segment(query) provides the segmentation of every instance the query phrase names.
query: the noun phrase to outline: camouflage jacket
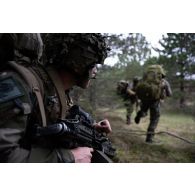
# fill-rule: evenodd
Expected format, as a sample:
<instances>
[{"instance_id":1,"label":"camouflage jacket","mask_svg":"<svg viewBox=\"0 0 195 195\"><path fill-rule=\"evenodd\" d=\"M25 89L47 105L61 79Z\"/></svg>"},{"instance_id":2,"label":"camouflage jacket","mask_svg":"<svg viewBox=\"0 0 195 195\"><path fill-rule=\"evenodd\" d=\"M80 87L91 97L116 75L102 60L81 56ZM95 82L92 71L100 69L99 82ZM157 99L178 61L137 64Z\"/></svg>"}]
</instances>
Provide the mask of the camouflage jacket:
<instances>
[{"instance_id":1,"label":"camouflage jacket","mask_svg":"<svg viewBox=\"0 0 195 195\"><path fill-rule=\"evenodd\" d=\"M0 72L0 137L0 162L65 162L74 162L74 158L72 153L68 149L60 148L56 148L50 145L50 140L45 139L32 142L28 135L31 134L32 127L35 123L40 125L40 116L36 100L29 87L18 73L10 69ZM51 86L45 86L45 92L44 101L47 119L48 123L52 123L56 121L59 116L59 103L58 98L56 95L55 88Z\"/></svg>"},{"instance_id":2,"label":"camouflage jacket","mask_svg":"<svg viewBox=\"0 0 195 195\"><path fill-rule=\"evenodd\" d=\"M133 105L135 103L137 98L136 95L134 87L132 83L129 83L125 90L124 91L122 95L124 101L127 102L131 102Z\"/></svg>"}]
</instances>

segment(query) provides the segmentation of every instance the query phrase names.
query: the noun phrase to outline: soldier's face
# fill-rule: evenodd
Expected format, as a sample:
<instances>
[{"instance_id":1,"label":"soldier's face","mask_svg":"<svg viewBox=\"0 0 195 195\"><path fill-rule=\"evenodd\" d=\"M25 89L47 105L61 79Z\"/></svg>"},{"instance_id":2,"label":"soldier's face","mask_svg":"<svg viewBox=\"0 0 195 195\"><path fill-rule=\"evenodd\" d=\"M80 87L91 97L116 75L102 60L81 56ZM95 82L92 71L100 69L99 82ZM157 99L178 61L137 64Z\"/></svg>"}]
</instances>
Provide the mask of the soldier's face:
<instances>
[{"instance_id":1,"label":"soldier's face","mask_svg":"<svg viewBox=\"0 0 195 195\"><path fill-rule=\"evenodd\" d=\"M94 65L94 67L92 67L87 71L86 72L83 76L79 76L63 70L58 71L59 76L64 86L64 90L70 89L71 88L76 85L77 86L81 87L81 88L85 89L89 87L90 81L91 79L95 79L95 78L97 74L97 69Z\"/></svg>"},{"instance_id":2,"label":"soldier's face","mask_svg":"<svg viewBox=\"0 0 195 195\"><path fill-rule=\"evenodd\" d=\"M93 67L89 70L89 78L92 79L96 79L97 71L97 67L95 66Z\"/></svg>"},{"instance_id":3,"label":"soldier's face","mask_svg":"<svg viewBox=\"0 0 195 195\"><path fill-rule=\"evenodd\" d=\"M78 80L77 85L82 88L85 89L89 87L91 79L95 79L97 74L97 69L95 65L94 67L90 68L87 75L84 77Z\"/></svg>"}]
</instances>

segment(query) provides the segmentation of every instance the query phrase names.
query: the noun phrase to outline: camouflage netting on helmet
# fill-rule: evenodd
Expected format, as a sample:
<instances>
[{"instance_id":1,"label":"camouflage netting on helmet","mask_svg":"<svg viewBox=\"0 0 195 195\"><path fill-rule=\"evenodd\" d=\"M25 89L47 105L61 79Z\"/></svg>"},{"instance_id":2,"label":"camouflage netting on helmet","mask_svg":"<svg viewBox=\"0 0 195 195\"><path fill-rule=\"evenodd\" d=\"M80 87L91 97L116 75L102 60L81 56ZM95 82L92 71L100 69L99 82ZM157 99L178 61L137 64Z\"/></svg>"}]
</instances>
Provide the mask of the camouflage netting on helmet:
<instances>
[{"instance_id":1,"label":"camouflage netting on helmet","mask_svg":"<svg viewBox=\"0 0 195 195\"><path fill-rule=\"evenodd\" d=\"M45 48L46 62L47 66L55 66L55 68L63 68L71 70L80 75L82 75L84 71L91 66L98 64L102 64L107 56L108 47L105 42L105 38L101 34L97 33L66 33L64 34L49 34L43 35L44 39Z\"/></svg>"},{"instance_id":2,"label":"camouflage netting on helmet","mask_svg":"<svg viewBox=\"0 0 195 195\"><path fill-rule=\"evenodd\" d=\"M159 74L162 74L164 77L166 74L166 73L163 67L161 66L163 65L150 65L147 69L146 73L147 72L154 71Z\"/></svg>"}]
</instances>

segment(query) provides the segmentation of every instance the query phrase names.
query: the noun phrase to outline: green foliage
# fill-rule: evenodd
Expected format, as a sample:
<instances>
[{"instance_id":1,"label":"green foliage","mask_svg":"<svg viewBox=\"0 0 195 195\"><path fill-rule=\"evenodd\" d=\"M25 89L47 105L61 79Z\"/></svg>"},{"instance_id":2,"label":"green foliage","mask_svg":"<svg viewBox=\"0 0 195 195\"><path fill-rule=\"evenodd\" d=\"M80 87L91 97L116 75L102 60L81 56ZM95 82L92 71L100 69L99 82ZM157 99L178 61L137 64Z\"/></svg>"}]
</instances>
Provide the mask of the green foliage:
<instances>
[{"instance_id":1,"label":"green foliage","mask_svg":"<svg viewBox=\"0 0 195 195\"><path fill-rule=\"evenodd\" d=\"M125 70L124 73L124 78L127 80L131 81L135 76L142 77L143 73L143 68L140 64L139 62L135 61L133 63L133 61L127 64L127 66L123 69Z\"/></svg>"},{"instance_id":2,"label":"green foliage","mask_svg":"<svg viewBox=\"0 0 195 195\"><path fill-rule=\"evenodd\" d=\"M130 62L142 62L150 55L151 51L148 43L143 35L139 33L131 33L127 34L106 34L108 37L108 43L111 49L110 57L111 55L112 57L116 56L118 57L118 61L116 65L119 67L123 66L127 66Z\"/></svg>"},{"instance_id":3,"label":"green foliage","mask_svg":"<svg viewBox=\"0 0 195 195\"><path fill-rule=\"evenodd\" d=\"M181 77L185 77L185 76L190 74L193 73L194 68L195 64L195 34L193 33L168 33L166 37L164 35L160 43L163 48L163 50L157 50L164 56L166 56L167 60L167 61L166 65L178 67L174 70L179 72L181 76ZM172 64L169 63L171 62Z\"/></svg>"},{"instance_id":4,"label":"green foliage","mask_svg":"<svg viewBox=\"0 0 195 195\"><path fill-rule=\"evenodd\" d=\"M167 73L168 78L172 80L172 82L176 82L179 83L180 93L180 107L183 108L186 106L186 97L185 93L186 89L186 78L191 75L194 74L195 66L195 34L193 33L168 33L167 36L163 36L162 41L161 39L160 43L163 48L162 50L158 49L156 49L161 55L159 59L164 65L166 70L167 70L168 74Z\"/></svg>"},{"instance_id":5,"label":"green foliage","mask_svg":"<svg viewBox=\"0 0 195 195\"><path fill-rule=\"evenodd\" d=\"M159 58L157 57L150 57L145 61L144 66L154 65L155 64L159 64Z\"/></svg>"}]
</instances>

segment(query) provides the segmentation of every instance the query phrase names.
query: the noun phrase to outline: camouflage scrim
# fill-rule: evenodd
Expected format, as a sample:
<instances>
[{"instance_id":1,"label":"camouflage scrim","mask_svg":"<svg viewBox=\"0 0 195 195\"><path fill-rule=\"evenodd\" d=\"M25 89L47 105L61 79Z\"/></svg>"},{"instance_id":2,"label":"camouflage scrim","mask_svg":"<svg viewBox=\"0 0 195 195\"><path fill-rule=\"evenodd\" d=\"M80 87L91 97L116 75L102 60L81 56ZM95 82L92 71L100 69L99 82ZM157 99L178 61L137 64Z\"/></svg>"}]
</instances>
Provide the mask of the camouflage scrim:
<instances>
[{"instance_id":1,"label":"camouflage scrim","mask_svg":"<svg viewBox=\"0 0 195 195\"><path fill-rule=\"evenodd\" d=\"M49 34L43 35L45 47L46 60L48 66L54 66L60 69L66 68L66 70L70 70L79 75L83 75L86 70L87 69L97 64L103 64L105 59L107 56L108 48L106 44L105 39L100 33L70 33L60 34Z\"/></svg>"},{"instance_id":2,"label":"camouflage scrim","mask_svg":"<svg viewBox=\"0 0 195 195\"><path fill-rule=\"evenodd\" d=\"M147 69L146 73L147 72L155 72L164 76L166 75L166 71L164 70L163 65L150 65Z\"/></svg>"}]
</instances>

